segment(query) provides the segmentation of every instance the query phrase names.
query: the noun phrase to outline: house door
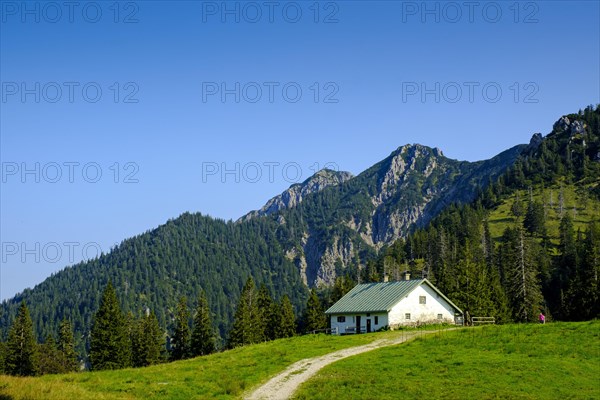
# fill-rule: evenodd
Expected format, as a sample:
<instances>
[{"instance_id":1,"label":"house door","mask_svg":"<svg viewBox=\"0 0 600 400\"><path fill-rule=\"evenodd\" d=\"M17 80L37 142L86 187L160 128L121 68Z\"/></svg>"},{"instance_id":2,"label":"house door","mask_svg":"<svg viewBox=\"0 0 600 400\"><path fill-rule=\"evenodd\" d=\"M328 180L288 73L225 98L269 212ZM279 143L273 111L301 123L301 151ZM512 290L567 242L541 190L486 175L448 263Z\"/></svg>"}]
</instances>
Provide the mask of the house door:
<instances>
[{"instance_id":1,"label":"house door","mask_svg":"<svg viewBox=\"0 0 600 400\"><path fill-rule=\"evenodd\" d=\"M356 334L361 333L361 316L356 316Z\"/></svg>"},{"instance_id":2,"label":"house door","mask_svg":"<svg viewBox=\"0 0 600 400\"><path fill-rule=\"evenodd\" d=\"M366 320L366 332L369 333L371 332L371 320L370 318Z\"/></svg>"}]
</instances>

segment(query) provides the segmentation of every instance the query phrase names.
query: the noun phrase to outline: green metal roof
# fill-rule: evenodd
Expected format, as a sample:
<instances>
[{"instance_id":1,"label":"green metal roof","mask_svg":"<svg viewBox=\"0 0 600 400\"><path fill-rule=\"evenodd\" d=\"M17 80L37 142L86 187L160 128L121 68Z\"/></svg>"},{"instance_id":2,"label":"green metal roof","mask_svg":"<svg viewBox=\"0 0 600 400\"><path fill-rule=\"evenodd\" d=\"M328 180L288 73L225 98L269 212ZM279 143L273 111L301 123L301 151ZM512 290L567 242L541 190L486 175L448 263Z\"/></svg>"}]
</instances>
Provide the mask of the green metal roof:
<instances>
[{"instance_id":1,"label":"green metal roof","mask_svg":"<svg viewBox=\"0 0 600 400\"><path fill-rule=\"evenodd\" d=\"M409 280L379 283L374 283L360 284L356 286L326 311L326 314L385 312L389 311L396 304L411 292L417 287L424 283L428 284L433 289L451 305L457 310L462 313L462 311L457 307L432 284L426 279Z\"/></svg>"}]
</instances>

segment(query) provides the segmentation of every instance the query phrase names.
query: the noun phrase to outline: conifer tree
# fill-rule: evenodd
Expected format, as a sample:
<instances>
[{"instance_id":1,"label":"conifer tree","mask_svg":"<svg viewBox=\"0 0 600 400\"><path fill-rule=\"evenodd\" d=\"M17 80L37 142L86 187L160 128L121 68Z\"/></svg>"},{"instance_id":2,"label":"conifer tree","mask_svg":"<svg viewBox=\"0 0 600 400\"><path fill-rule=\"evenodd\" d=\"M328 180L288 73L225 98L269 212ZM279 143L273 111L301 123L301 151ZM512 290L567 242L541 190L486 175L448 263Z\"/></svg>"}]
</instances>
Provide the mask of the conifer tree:
<instances>
[{"instance_id":1,"label":"conifer tree","mask_svg":"<svg viewBox=\"0 0 600 400\"><path fill-rule=\"evenodd\" d=\"M505 232L505 245L509 250L505 253L510 256L506 258L507 292L513 313L513 318L518 321L529 322L534 321L540 309L542 300L541 290L535 260L535 253L540 250L536 247L536 243L525 236L523 229L518 226L514 229L508 228Z\"/></svg>"},{"instance_id":2,"label":"conifer tree","mask_svg":"<svg viewBox=\"0 0 600 400\"><path fill-rule=\"evenodd\" d=\"M190 354L190 337L189 316L189 312L187 306L187 300L185 297L181 297L177 306L175 318L175 328L172 341L171 360L180 360L189 358Z\"/></svg>"},{"instance_id":3,"label":"conifer tree","mask_svg":"<svg viewBox=\"0 0 600 400\"><path fill-rule=\"evenodd\" d=\"M229 343L229 347L232 348L260 342L262 337L257 295L255 285L253 279L249 278L243 288L235 314L233 326L230 332Z\"/></svg>"},{"instance_id":4,"label":"conifer tree","mask_svg":"<svg viewBox=\"0 0 600 400\"><path fill-rule=\"evenodd\" d=\"M5 364L5 369L8 374L20 376L29 376L36 375L38 371L38 348L33 331L33 324L27 306L23 300L20 306L16 319L10 329L8 337Z\"/></svg>"},{"instance_id":5,"label":"conifer tree","mask_svg":"<svg viewBox=\"0 0 600 400\"><path fill-rule=\"evenodd\" d=\"M6 343L0 341L0 374L2 374L6 372L5 366L6 352Z\"/></svg>"},{"instance_id":6,"label":"conifer tree","mask_svg":"<svg viewBox=\"0 0 600 400\"><path fill-rule=\"evenodd\" d=\"M39 345L38 360L38 371L41 375L50 374L55 374L67 372L63 370L63 364L62 353L58 349L57 345L53 336L49 334L44 343Z\"/></svg>"},{"instance_id":7,"label":"conifer tree","mask_svg":"<svg viewBox=\"0 0 600 400\"><path fill-rule=\"evenodd\" d=\"M296 332L296 319L291 301L287 295L284 295L281 300L279 307L279 321L278 328L276 334L277 338L285 338L294 336Z\"/></svg>"},{"instance_id":8,"label":"conifer tree","mask_svg":"<svg viewBox=\"0 0 600 400\"><path fill-rule=\"evenodd\" d=\"M305 332L310 332L325 329L327 326L327 321L322 307L321 302L317 295L316 291L313 287L309 296L307 303L305 312L303 318L303 327Z\"/></svg>"},{"instance_id":9,"label":"conifer tree","mask_svg":"<svg viewBox=\"0 0 600 400\"><path fill-rule=\"evenodd\" d=\"M528 205L527 211L524 219L523 224L526 230L533 235L541 237L546 235L545 218L543 205L537 201L530 201Z\"/></svg>"},{"instance_id":10,"label":"conifer tree","mask_svg":"<svg viewBox=\"0 0 600 400\"><path fill-rule=\"evenodd\" d=\"M198 304L194 318L191 339L191 354L193 357L210 354L215 351L215 337L212 324L208 302L205 292L201 291L198 301Z\"/></svg>"},{"instance_id":11,"label":"conifer tree","mask_svg":"<svg viewBox=\"0 0 600 400\"><path fill-rule=\"evenodd\" d=\"M273 340L275 337L275 332L276 328L273 324L274 316L273 314L274 310L273 306L274 304L273 300L269 291L263 283L259 289L257 297L259 316L259 321L260 325L259 329L261 333L261 341Z\"/></svg>"},{"instance_id":12,"label":"conifer tree","mask_svg":"<svg viewBox=\"0 0 600 400\"><path fill-rule=\"evenodd\" d=\"M160 327L154 312L147 311L145 315L132 323L131 335L132 351L132 363L134 367L144 367L160 363L162 359L162 353L164 341L163 337L163 333Z\"/></svg>"},{"instance_id":13,"label":"conifer tree","mask_svg":"<svg viewBox=\"0 0 600 400\"><path fill-rule=\"evenodd\" d=\"M97 370L118 369L130 366L131 362L131 354L130 341L126 317L121 310L113 284L109 282L103 294L99 308L94 317L93 327L91 331L90 348L90 354L91 366L93 370Z\"/></svg>"},{"instance_id":14,"label":"conifer tree","mask_svg":"<svg viewBox=\"0 0 600 400\"><path fill-rule=\"evenodd\" d=\"M65 318L62 321L59 327L59 336L57 346L58 350L61 354L62 368L63 372L72 372L78 370L78 364L77 355L75 348L72 325L69 320Z\"/></svg>"}]
</instances>

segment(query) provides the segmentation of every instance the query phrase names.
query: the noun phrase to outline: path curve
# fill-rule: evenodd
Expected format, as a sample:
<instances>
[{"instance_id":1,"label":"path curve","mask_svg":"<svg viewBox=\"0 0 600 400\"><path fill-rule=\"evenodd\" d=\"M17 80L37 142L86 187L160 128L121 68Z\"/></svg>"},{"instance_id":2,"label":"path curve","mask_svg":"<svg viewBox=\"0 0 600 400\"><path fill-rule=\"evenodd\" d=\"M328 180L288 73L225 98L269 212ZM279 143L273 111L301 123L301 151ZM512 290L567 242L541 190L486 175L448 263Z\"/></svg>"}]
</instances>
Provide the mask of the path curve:
<instances>
[{"instance_id":1,"label":"path curve","mask_svg":"<svg viewBox=\"0 0 600 400\"><path fill-rule=\"evenodd\" d=\"M312 377L322 368L336 361L352 356L383 347L399 344L412 339L415 337L438 332L436 329L431 331L419 331L407 332L395 338L382 339L374 341L368 344L344 349L316 357L301 360L293 364L245 397L246 400L284 400L290 398L300 385Z\"/></svg>"}]
</instances>

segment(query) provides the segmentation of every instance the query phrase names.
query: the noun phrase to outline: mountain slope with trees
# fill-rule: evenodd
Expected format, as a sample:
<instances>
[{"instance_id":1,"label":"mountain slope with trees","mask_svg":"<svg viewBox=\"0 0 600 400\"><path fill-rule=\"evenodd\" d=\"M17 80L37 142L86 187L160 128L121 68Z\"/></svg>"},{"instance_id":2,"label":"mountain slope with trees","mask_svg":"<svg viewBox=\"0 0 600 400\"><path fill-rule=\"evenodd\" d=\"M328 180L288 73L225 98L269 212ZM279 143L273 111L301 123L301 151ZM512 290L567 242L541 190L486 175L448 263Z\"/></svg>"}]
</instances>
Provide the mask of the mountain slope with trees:
<instances>
[{"instance_id":1,"label":"mountain slope with trees","mask_svg":"<svg viewBox=\"0 0 600 400\"><path fill-rule=\"evenodd\" d=\"M303 191L297 202L262 216L251 216L239 222L228 222L189 212L155 229L125 241L97 259L69 267L0 305L0 328L5 339L23 301L28 305L35 335L41 343L48 336L56 337L61 320L72 321L78 353L88 355L93 316L100 307L102 292L111 281L121 310L137 319L151 309L164 336L176 330L178 300L185 296L187 309L195 309L195 301L204 295L210 308L211 321L219 337L216 345L222 348L233 326L236 306L249 279L273 296L274 308L289 316L303 315L311 287L330 286L330 301L341 296L358 281L382 279L386 274L393 279L406 270L429 277L462 308L478 314L497 315L499 320L531 320L538 305L545 306L557 319L586 318L587 314L575 317L571 300L593 305L597 286L597 228L588 222L599 218L594 210L600 191L599 108L589 107L584 111L561 118L548 136L534 135L530 144L517 146L489 160L472 163L448 159L438 150L419 145L402 146L385 159L354 178L343 177L330 185L315 185L316 191ZM568 229L571 202L580 200L588 205L574 204L579 213L574 218L580 231ZM511 218L496 218L510 206ZM290 326L281 324L277 329L291 335ZM552 235L559 223L563 224L560 237ZM561 222L547 218L560 212ZM320 289L321 299L327 290Z\"/></svg>"},{"instance_id":2,"label":"mountain slope with trees","mask_svg":"<svg viewBox=\"0 0 600 400\"><path fill-rule=\"evenodd\" d=\"M481 192L474 203L449 206L425 228L416 230L405 239L400 239L383 251L378 260L370 263L361 276L365 280L379 280L384 275L394 275L404 270L429 278L460 307L474 315L491 315L502 321L534 321L540 311L561 320L584 320L600 317L600 108L589 107L579 113L561 117L548 136L535 135L532 142L507 172Z\"/></svg>"}]
</instances>

